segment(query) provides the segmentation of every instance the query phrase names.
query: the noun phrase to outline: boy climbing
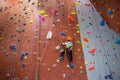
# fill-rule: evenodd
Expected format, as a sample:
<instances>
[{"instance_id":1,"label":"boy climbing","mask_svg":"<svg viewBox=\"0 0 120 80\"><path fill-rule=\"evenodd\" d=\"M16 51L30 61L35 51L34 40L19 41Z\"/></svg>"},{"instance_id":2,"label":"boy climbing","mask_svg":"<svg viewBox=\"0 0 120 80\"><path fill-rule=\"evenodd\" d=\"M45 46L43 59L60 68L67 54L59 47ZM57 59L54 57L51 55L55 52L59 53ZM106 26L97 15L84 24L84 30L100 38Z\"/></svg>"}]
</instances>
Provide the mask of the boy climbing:
<instances>
[{"instance_id":1,"label":"boy climbing","mask_svg":"<svg viewBox=\"0 0 120 80\"><path fill-rule=\"evenodd\" d=\"M69 58L69 67L74 68L74 65L72 64L73 58L72 53L72 49L73 45L71 39L72 41L72 37L70 35L69 37L68 35L67 40L66 42L61 44L61 45L63 48L64 49L60 50L60 56L57 61L58 61L58 62L63 60L64 59L64 55L68 56L67 57L68 60Z\"/></svg>"}]
</instances>

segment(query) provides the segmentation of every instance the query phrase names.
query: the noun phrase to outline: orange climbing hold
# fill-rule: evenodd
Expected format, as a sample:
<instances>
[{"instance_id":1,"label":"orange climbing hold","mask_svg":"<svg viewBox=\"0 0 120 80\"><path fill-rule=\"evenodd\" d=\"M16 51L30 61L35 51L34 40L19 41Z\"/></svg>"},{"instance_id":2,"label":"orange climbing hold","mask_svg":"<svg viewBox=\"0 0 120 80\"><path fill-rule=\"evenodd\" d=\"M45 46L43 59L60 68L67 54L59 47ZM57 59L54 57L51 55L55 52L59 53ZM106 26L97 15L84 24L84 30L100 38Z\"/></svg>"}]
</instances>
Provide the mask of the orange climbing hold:
<instances>
[{"instance_id":1,"label":"orange climbing hold","mask_svg":"<svg viewBox=\"0 0 120 80\"><path fill-rule=\"evenodd\" d=\"M69 14L67 17L70 22L74 22L74 20Z\"/></svg>"},{"instance_id":2,"label":"orange climbing hold","mask_svg":"<svg viewBox=\"0 0 120 80\"><path fill-rule=\"evenodd\" d=\"M71 40L70 41L73 39L71 38L73 37L69 36L68 35L67 40Z\"/></svg>"},{"instance_id":3,"label":"orange climbing hold","mask_svg":"<svg viewBox=\"0 0 120 80\"><path fill-rule=\"evenodd\" d=\"M88 38L83 38L84 42L88 42L89 41Z\"/></svg>"},{"instance_id":4,"label":"orange climbing hold","mask_svg":"<svg viewBox=\"0 0 120 80\"><path fill-rule=\"evenodd\" d=\"M93 49L89 50L89 53L93 54L96 50L96 48L91 48Z\"/></svg>"}]
</instances>

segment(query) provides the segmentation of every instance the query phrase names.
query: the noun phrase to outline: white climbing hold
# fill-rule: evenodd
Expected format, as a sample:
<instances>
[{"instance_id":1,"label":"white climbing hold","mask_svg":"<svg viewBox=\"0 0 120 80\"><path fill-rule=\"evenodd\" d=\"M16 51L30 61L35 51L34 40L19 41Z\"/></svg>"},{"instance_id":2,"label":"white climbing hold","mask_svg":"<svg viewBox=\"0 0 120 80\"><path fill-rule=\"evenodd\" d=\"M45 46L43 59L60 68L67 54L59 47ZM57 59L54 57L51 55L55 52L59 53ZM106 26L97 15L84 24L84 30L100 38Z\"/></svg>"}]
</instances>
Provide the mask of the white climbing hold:
<instances>
[{"instance_id":1,"label":"white climbing hold","mask_svg":"<svg viewBox=\"0 0 120 80\"><path fill-rule=\"evenodd\" d=\"M48 31L46 38L47 39L51 39L52 37L52 32L50 31Z\"/></svg>"},{"instance_id":2,"label":"white climbing hold","mask_svg":"<svg viewBox=\"0 0 120 80\"><path fill-rule=\"evenodd\" d=\"M59 44L58 46L55 47L56 50L59 50L60 48Z\"/></svg>"}]
</instances>

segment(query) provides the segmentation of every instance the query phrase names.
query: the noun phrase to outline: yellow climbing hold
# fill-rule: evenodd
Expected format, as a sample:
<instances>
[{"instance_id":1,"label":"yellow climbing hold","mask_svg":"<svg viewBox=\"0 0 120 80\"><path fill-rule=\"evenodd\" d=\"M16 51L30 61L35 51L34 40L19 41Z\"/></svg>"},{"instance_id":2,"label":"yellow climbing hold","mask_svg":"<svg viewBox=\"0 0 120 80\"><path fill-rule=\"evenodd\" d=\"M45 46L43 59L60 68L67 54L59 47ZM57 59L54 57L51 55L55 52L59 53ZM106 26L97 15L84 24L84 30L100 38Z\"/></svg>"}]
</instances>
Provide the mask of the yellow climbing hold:
<instances>
[{"instance_id":1,"label":"yellow climbing hold","mask_svg":"<svg viewBox=\"0 0 120 80\"><path fill-rule=\"evenodd\" d=\"M84 62L86 66L88 63L87 61Z\"/></svg>"},{"instance_id":2,"label":"yellow climbing hold","mask_svg":"<svg viewBox=\"0 0 120 80\"><path fill-rule=\"evenodd\" d=\"M76 27L79 27L79 24L76 24Z\"/></svg>"},{"instance_id":3,"label":"yellow climbing hold","mask_svg":"<svg viewBox=\"0 0 120 80\"><path fill-rule=\"evenodd\" d=\"M33 20L30 20L30 24L34 23L33 22Z\"/></svg>"},{"instance_id":4,"label":"yellow climbing hold","mask_svg":"<svg viewBox=\"0 0 120 80\"><path fill-rule=\"evenodd\" d=\"M77 12L73 11L69 14L74 15L76 15L76 13Z\"/></svg>"},{"instance_id":5,"label":"yellow climbing hold","mask_svg":"<svg viewBox=\"0 0 120 80\"><path fill-rule=\"evenodd\" d=\"M43 15L45 15L45 11L44 10L40 10L40 14Z\"/></svg>"},{"instance_id":6,"label":"yellow climbing hold","mask_svg":"<svg viewBox=\"0 0 120 80\"><path fill-rule=\"evenodd\" d=\"M35 29L35 32L38 32L38 29Z\"/></svg>"},{"instance_id":7,"label":"yellow climbing hold","mask_svg":"<svg viewBox=\"0 0 120 80\"><path fill-rule=\"evenodd\" d=\"M24 56L24 60L28 59L27 58L27 56Z\"/></svg>"},{"instance_id":8,"label":"yellow climbing hold","mask_svg":"<svg viewBox=\"0 0 120 80\"><path fill-rule=\"evenodd\" d=\"M81 67L80 65L80 69L83 69L82 65Z\"/></svg>"},{"instance_id":9,"label":"yellow climbing hold","mask_svg":"<svg viewBox=\"0 0 120 80\"><path fill-rule=\"evenodd\" d=\"M76 0L75 5L78 6L78 1L77 2Z\"/></svg>"}]
</instances>

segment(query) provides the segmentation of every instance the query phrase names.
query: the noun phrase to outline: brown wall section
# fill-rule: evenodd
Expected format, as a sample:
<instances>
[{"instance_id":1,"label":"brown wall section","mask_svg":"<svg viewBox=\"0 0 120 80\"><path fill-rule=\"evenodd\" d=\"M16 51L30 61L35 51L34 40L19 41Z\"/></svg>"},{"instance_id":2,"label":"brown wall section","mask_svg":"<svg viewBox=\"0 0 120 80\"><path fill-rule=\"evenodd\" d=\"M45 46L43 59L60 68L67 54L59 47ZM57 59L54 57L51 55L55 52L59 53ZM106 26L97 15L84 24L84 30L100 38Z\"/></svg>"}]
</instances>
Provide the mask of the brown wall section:
<instances>
[{"instance_id":1,"label":"brown wall section","mask_svg":"<svg viewBox=\"0 0 120 80\"><path fill-rule=\"evenodd\" d=\"M111 28L115 31L120 34L120 0L91 0L91 1L97 10L102 16L110 28ZM113 12L111 15L110 13L109 15L108 10L112 10Z\"/></svg>"}]
</instances>

